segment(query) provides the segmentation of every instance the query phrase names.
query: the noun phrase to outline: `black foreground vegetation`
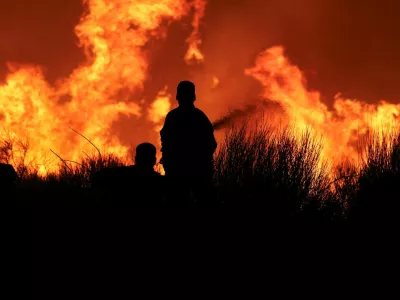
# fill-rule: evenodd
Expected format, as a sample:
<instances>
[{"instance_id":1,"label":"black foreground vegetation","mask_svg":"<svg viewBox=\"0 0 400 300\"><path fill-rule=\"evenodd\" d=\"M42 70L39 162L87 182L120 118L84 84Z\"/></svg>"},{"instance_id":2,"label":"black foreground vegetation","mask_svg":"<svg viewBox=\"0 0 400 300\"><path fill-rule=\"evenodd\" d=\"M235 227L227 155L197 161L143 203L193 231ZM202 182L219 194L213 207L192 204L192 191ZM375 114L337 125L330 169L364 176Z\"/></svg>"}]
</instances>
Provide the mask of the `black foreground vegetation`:
<instances>
[{"instance_id":1,"label":"black foreground vegetation","mask_svg":"<svg viewBox=\"0 0 400 300\"><path fill-rule=\"evenodd\" d=\"M243 125L229 128L224 140L220 142L219 149L215 157L215 176L214 181L217 206L262 211L266 217L271 216L311 222L338 222L356 220L394 219L400 199L400 161L399 138L388 137L381 142L373 134L366 142L360 157L361 162L356 165L350 163L344 164L337 168L334 177L330 176L328 167L325 163L320 164L321 141L314 138L309 131L297 138L290 129L276 131L267 126L254 126ZM93 188L91 184L94 174L102 168L125 165L120 159L113 155L99 155L92 157L87 157L78 163L62 161L59 173L41 177L33 170L25 165L22 159L16 167L17 179L13 187L1 186L2 191L1 196L3 204L24 207L46 206L51 207L113 207L117 197L125 197L125 201L135 204L135 192L128 189L122 193L114 194L106 188ZM10 153L10 142L3 141L0 147L1 153ZM8 163L10 156L2 155L0 163Z\"/></svg>"}]
</instances>

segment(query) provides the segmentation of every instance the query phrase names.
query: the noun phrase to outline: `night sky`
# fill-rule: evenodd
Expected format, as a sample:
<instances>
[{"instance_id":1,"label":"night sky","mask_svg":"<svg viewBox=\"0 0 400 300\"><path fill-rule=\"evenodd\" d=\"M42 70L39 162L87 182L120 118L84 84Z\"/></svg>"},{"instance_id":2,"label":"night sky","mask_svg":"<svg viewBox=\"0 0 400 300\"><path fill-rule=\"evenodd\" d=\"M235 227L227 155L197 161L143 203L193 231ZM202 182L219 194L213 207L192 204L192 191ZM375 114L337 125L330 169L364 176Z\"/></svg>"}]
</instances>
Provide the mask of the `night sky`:
<instances>
[{"instance_id":1,"label":"night sky","mask_svg":"<svg viewBox=\"0 0 400 300\"><path fill-rule=\"evenodd\" d=\"M273 45L282 45L286 48L289 58L304 71L312 88L319 89L328 101L337 92L341 92L346 96L372 102L381 99L386 99L393 102L400 100L399 78L400 68L400 1L374 0L353 1L345 0L244 0L240 1L210 0L207 9L202 30L204 41L202 49L206 56L206 63L203 69L216 74L223 80L242 80L244 68L252 66L255 56L264 49ZM46 67L46 77L52 82L59 77L66 76L85 59L73 32L83 10L81 0L15 0L0 2L0 72L4 77L7 61L41 64ZM171 70L169 63L183 64L180 56L165 62L176 47L184 49L185 33L178 24L170 27L169 37L165 43L165 48L156 48L151 69L152 78L162 84L160 68ZM186 75L178 71L173 76L174 81Z\"/></svg>"}]
</instances>

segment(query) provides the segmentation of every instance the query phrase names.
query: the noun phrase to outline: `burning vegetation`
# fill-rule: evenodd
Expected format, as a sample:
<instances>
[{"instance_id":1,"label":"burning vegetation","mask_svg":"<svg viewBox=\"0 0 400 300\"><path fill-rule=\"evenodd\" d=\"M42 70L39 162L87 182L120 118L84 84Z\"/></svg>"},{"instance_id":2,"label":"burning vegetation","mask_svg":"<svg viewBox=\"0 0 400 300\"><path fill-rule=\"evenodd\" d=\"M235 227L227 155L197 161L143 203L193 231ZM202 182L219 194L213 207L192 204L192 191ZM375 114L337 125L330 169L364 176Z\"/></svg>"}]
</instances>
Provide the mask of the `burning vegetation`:
<instances>
[{"instance_id":1,"label":"burning vegetation","mask_svg":"<svg viewBox=\"0 0 400 300\"><path fill-rule=\"evenodd\" d=\"M114 124L124 118L144 121L143 126L129 129L129 135L137 135L159 146L157 136L167 113L174 105L174 98L166 82L163 89L155 91L155 99L144 99L143 94L151 66L151 52L147 46L154 40L168 40L168 27L180 23L190 26L190 33L182 42L187 46L180 59L194 72L206 72L209 79L209 90L223 91L232 88L208 68L202 69L208 58L202 51L202 21L207 11L207 0L139 0L133 1L83 0L85 11L74 30L86 59L66 77L58 80L53 84L46 80L43 69L36 65L8 64L5 79L0 85L0 123L2 131L0 143L0 162L13 164L21 177L35 169L39 175L50 175L57 171L61 163L61 173L75 172L84 179L97 165L90 159L100 152L98 165L108 164L100 153L110 153L114 164L130 156L131 145L115 129ZM386 169L393 170L394 159L391 153L395 147L393 141L399 127L400 105L382 101L372 104L356 99L349 99L337 93L330 106L324 102L320 92L309 88L304 72L292 62L282 44L265 49L253 58L253 63L243 70L244 75L253 80L262 91L257 98L242 99L241 104L231 107L229 97L218 99L218 104L199 101L207 113L217 109L218 115L213 124L216 131L234 127L245 119L257 119L260 127L247 134L242 129L220 137L221 148L217 160L219 178L230 185L234 170L258 170L252 178L259 182L274 182L276 174L261 172L256 165L268 164L272 170L281 170L286 177L292 171L302 192L307 191L306 199L316 198L319 192L326 201L330 197L327 193L333 189L343 192L345 185L342 179L347 178L343 166L348 163L354 178L366 178L365 172L374 165L388 164ZM203 88L198 93L199 99L207 97L207 91ZM244 174L237 174L235 181L238 177L246 181ZM240 151L253 154L244 158ZM371 137L374 132L374 142L364 140ZM85 172L71 171L84 167ZM293 188L291 197L300 191ZM273 195L276 187L270 187ZM248 158L256 159L249 163Z\"/></svg>"},{"instance_id":2,"label":"burning vegetation","mask_svg":"<svg viewBox=\"0 0 400 300\"><path fill-rule=\"evenodd\" d=\"M89 0L84 2L85 12L74 30L87 59L67 77L52 84L46 81L40 66L8 64L8 73L0 87L0 122L4 135L21 142L14 144L14 152L24 152L22 145L29 144L29 151L24 159L44 174L55 167L59 161L51 151L66 159L76 161L82 158L84 153L93 154L93 148L87 141L70 129L74 129L103 150L122 158L129 154L129 146L115 131L113 125L123 117L147 120L145 131L158 133L167 112L174 104L172 97L166 87L158 92L156 99L143 101L139 93L144 87L144 83L148 80L149 56L145 46L154 39L168 39L166 26L191 18L191 34L186 38L187 50L182 59L189 65L207 63L207 58L202 52L201 22L206 12L206 0L123 1ZM219 129L230 124L240 117L262 110L271 118L279 119L279 123L291 124L298 135L309 129L323 138L322 157L333 165L340 164L343 159L357 160L359 155L357 145L368 132L382 130L388 134L398 127L400 106L383 101L377 104L369 104L359 100L345 98L337 93L331 109L324 103L319 92L307 89L307 80L301 70L287 57L283 46L276 46L265 50L256 57L253 65L244 70L245 74L259 82L263 89L258 102L267 101L281 106L281 110L269 110L268 106L262 106L243 100L243 107L231 107L231 112L220 110L220 118L216 118L215 128ZM213 75L210 89L230 89ZM132 129L129 134L148 136ZM203 104L206 112L212 110L211 105ZM151 141L158 144L158 140L152 136ZM229 99L218 99L223 103Z\"/></svg>"}]
</instances>

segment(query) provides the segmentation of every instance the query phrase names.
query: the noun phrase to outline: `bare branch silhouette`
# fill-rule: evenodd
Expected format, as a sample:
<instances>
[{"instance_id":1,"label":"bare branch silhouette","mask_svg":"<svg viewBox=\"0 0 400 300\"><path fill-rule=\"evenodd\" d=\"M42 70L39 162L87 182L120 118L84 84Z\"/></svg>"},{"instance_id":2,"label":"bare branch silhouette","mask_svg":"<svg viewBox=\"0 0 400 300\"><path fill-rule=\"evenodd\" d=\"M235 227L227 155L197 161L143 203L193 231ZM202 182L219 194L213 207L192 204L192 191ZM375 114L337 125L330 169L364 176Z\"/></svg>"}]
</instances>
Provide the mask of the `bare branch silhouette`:
<instances>
[{"instance_id":1,"label":"bare branch silhouette","mask_svg":"<svg viewBox=\"0 0 400 300\"><path fill-rule=\"evenodd\" d=\"M70 129L82 137L90 143L98 152L100 157L101 157L101 153L98 147L82 134L70 127L69 127Z\"/></svg>"},{"instance_id":2,"label":"bare branch silhouette","mask_svg":"<svg viewBox=\"0 0 400 300\"><path fill-rule=\"evenodd\" d=\"M49 150L60 159L66 166L71 172L72 170L70 166L68 166L66 159L65 161L60 155L59 155L54 151L51 149Z\"/></svg>"}]
</instances>

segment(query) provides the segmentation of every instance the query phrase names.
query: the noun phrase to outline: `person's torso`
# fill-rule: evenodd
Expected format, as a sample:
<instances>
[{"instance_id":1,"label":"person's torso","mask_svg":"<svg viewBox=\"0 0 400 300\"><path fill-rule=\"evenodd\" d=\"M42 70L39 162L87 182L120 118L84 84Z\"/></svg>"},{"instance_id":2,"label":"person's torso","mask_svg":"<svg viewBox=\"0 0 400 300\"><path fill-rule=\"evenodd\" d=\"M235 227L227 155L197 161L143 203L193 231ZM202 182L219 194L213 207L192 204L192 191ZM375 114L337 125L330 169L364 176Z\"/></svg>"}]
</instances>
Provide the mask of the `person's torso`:
<instances>
[{"instance_id":1,"label":"person's torso","mask_svg":"<svg viewBox=\"0 0 400 300\"><path fill-rule=\"evenodd\" d=\"M181 108L179 107L173 111L171 115L171 125L168 132L166 133L169 145L173 150L171 152L171 156L179 158L183 161L185 159L191 157L204 158L209 156L209 142L213 137L212 128L208 119L203 112L196 108Z\"/></svg>"}]
</instances>

